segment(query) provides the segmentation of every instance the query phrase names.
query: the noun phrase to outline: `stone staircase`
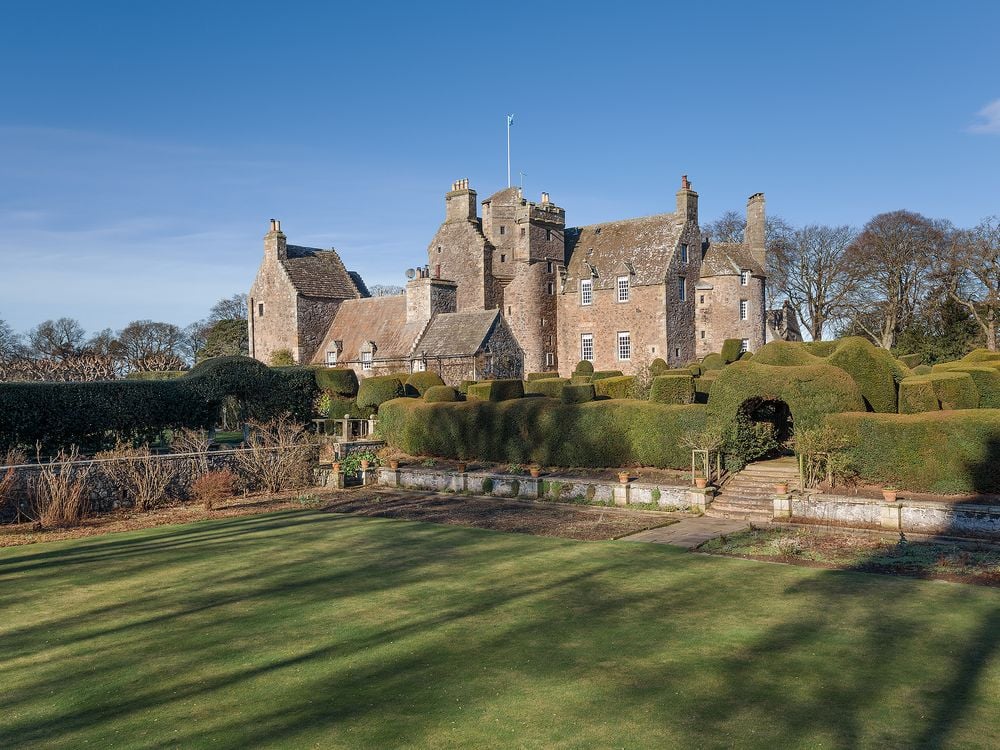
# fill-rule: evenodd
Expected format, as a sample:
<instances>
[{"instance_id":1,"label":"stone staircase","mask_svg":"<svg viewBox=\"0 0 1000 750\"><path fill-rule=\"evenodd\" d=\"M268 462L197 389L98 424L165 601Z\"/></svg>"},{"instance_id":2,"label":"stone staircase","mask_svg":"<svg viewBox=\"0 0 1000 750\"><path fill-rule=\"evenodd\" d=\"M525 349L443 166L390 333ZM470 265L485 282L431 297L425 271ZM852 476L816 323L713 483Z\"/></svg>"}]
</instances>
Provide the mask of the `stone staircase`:
<instances>
[{"instance_id":1,"label":"stone staircase","mask_svg":"<svg viewBox=\"0 0 1000 750\"><path fill-rule=\"evenodd\" d=\"M783 457L777 459L752 463L723 483L720 492L714 499L706 512L709 517L737 519L763 523L770 522L773 516L773 504L772 497L775 493L775 485L782 481L787 482L790 490L798 489L799 481L798 463L794 457Z\"/></svg>"}]
</instances>

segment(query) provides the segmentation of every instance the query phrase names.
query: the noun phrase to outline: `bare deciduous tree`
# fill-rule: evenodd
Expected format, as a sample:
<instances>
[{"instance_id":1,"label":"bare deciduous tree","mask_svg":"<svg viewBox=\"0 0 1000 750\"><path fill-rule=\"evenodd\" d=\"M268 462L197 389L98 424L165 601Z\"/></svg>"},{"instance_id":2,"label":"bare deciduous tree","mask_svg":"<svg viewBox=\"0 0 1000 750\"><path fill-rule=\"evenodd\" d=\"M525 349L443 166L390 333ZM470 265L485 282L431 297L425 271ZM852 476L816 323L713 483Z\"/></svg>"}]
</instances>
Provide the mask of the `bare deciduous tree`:
<instances>
[{"instance_id":1,"label":"bare deciduous tree","mask_svg":"<svg viewBox=\"0 0 1000 750\"><path fill-rule=\"evenodd\" d=\"M1000 323L1000 218L995 216L985 219L973 229L954 232L951 242L940 259L940 274L950 297L967 309L984 333L987 347L995 352L998 347L998 327Z\"/></svg>"},{"instance_id":2,"label":"bare deciduous tree","mask_svg":"<svg viewBox=\"0 0 1000 750\"><path fill-rule=\"evenodd\" d=\"M769 282L777 294L786 298L795 309L800 321L804 324L813 340L821 340L828 325L841 318L846 311L858 281L847 256L847 250L856 236L855 231L846 226L835 227L810 225L788 233L773 249L774 262L769 274Z\"/></svg>"},{"instance_id":3,"label":"bare deciduous tree","mask_svg":"<svg viewBox=\"0 0 1000 750\"><path fill-rule=\"evenodd\" d=\"M29 331L28 336L31 355L43 358L59 360L64 360L78 355L82 350L85 338L85 331L77 320L64 317L54 320L46 320Z\"/></svg>"},{"instance_id":4,"label":"bare deciduous tree","mask_svg":"<svg viewBox=\"0 0 1000 750\"><path fill-rule=\"evenodd\" d=\"M118 341L122 349L124 359L135 369L141 371L177 369L184 365L180 356L185 339L184 333L177 325L147 320L140 320L132 322L118 333Z\"/></svg>"},{"instance_id":5,"label":"bare deciduous tree","mask_svg":"<svg viewBox=\"0 0 1000 750\"><path fill-rule=\"evenodd\" d=\"M404 291L403 287L396 285L374 284L369 287L369 291L372 297L394 296L402 294Z\"/></svg>"},{"instance_id":6,"label":"bare deciduous tree","mask_svg":"<svg viewBox=\"0 0 1000 750\"><path fill-rule=\"evenodd\" d=\"M889 349L895 345L898 335L914 318L931 282L931 268L948 236L948 226L913 212L900 210L877 215L868 222L848 250L847 261L857 276L858 283L849 301L852 325L867 335L879 346Z\"/></svg>"},{"instance_id":7,"label":"bare deciduous tree","mask_svg":"<svg viewBox=\"0 0 1000 750\"><path fill-rule=\"evenodd\" d=\"M248 315L247 302L247 295L244 293L239 293L220 300L211 308L208 320L210 324L224 320L246 320Z\"/></svg>"}]
</instances>

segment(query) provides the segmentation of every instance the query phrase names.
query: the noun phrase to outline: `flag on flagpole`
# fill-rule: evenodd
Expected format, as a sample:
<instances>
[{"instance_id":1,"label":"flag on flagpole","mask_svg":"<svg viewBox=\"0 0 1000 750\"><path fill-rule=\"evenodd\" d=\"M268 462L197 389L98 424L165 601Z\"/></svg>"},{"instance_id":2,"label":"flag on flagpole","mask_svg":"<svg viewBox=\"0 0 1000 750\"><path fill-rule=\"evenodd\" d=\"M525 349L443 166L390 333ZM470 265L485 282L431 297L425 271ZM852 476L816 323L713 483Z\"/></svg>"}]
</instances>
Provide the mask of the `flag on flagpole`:
<instances>
[{"instance_id":1,"label":"flag on flagpole","mask_svg":"<svg viewBox=\"0 0 1000 750\"><path fill-rule=\"evenodd\" d=\"M512 125L514 120L514 115L512 114L508 114L507 117L507 123L508 127Z\"/></svg>"}]
</instances>

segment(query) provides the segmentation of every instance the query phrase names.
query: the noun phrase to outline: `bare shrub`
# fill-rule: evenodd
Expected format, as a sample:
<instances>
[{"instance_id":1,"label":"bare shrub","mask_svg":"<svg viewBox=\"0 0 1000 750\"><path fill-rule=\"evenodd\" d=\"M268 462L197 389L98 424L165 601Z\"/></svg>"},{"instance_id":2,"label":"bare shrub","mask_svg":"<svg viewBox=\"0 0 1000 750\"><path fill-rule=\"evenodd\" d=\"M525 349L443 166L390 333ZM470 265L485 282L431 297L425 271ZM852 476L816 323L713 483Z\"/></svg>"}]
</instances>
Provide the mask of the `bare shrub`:
<instances>
[{"instance_id":1,"label":"bare shrub","mask_svg":"<svg viewBox=\"0 0 1000 750\"><path fill-rule=\"evenodd\" d=\"M171 451L177 453L192 454L192 459L200 476L210 471L208 456L212 441L207 431L184 428L174 432L171 441Z\"/></svg>"},{"instance_id":2,"label":"bare shrub","mask_svg":"<svg viewBox=\"0 0 1000 750\"><path fill-rule=\"evenodd\" d=\"M305 426L297 423L286 415L265 423L249 422L250 432L244 449L235 454L236 467L249 485L270 492L276 492L289 487L305 486L311 483L311 473L314 461L314 445Z\"/></svg>"},{"instance_id":3,"label":"bare shrub","mask_svg":"<svg viewBox=\"0 0 1000 750\"><path fill-rule=\"evenodd\" d=\"M0 471L0 513L6 510L7 506L14 498L17 482L15 466L23 465L27 459L25 452L15 449L8 449L2 460L3 467Z\"/></svg>"},{"instance_id":4,"label":"bare shrub","mask_svg":"<svg viewBox=\"0 0 1000 750\"><path fill-rule=\"evenodd\" d=\"M123 495L133 500L135 509L141 511L149 510L162 503L166 496L166 490L173 477L173 470L166 461L157 458L149 449L148 444L138 448L119 442L113 450L98 453L96 458L104 460L100 465L101 471Z\"/></svg>"},{"instance_id":5,"label":"bare shrub","mask_svg":"<svg viewBox=\"0 0 1000 750\"><path fill-rule=\"evenodd\" d=\"M802 552L802 546L797 538L793 536L783 536L774 540L773 544L775 548L781 556L788 557L796 556Z\"/></svg>"},{"instance_id":6,"label":"bare shrub","mask_svg":"<svg viewBox=\"0 0 1000 750\"><path fill-rule=\"evenodd\" d=\"M233 496L236 477L232 471L227 468L220 470L207 472L198 477L192 484L192 492L196 500L202 503L206 510L212 510L216 504Z\"/></svg>"},{"instance_id":7,"label":"bare shrub","mask_svg":"<svg viewBox=\"0 0 1000 750\"><path fill-rule=\"evenodd\" d=\"M74 445L69 452L61 451L46 463L39 462L41 467L34 485L33 500L33 507L36 520L44 527L71 527L77 525L89 508L89 479L93 465L85 462L81 464L78 450Z\"/></svg>"}]
</instances>

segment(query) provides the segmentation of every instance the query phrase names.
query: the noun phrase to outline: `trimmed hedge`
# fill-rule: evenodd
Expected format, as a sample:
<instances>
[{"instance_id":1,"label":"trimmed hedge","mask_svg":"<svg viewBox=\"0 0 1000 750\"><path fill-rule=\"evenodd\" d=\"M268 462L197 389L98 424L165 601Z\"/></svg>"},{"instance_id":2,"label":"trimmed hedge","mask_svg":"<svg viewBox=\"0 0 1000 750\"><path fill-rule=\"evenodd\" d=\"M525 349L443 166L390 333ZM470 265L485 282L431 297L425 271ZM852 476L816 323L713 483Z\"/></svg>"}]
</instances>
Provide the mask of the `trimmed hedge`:
<instances>
[{"instance_id":1,"label":"trimmed hedge","mask_svg":"<svg viewBox=\"0 0 1000 750\"><path fill-rule=\"evenodd\" d=\"M155 381L166 380L170 380L185 376L188 371L184 370L172 370L168 371L154 371L132 372L126 376L126 380L150 380Z\"/></svg>"},{"instance_id":2,"label":"trimmed hedge","mask_svg":"<svg viewBox=\"0 0 1000 750\"><path fill-rule=\"evenodd\" d=\"M348 397L332 397L328 408L327 408L325 416L331 419L339 419L343 418L345 414L353 418L371 418L374 414L374 409L367 407L362 407L357 404L356 399Z\"/></svg>"},{"instance_id":3,"label":"trimmed hedge","mask_svg":"<svg viewBox=\"0 0 1000 750\"><path fill-rule=\"evenodd\" d=\"M358 406L371 408L377 410L382 403L405 395L405 388L401 379L395 375L386 375L382 376L373 376L365 378L360 382L357 398Z\"/></svg>"},{"instance_id":4,"label":"trimmed hedge","mask_svg":"<svg viewBox=\"0 0 1000 750\"><path fill-rule=\"evenodd\" d=\"M458 390L465 396L468 392L469 387L478 383L478 381L474 380L462 380L458 386Z\"/></svg>"},{"instance_id":5,"label":"trimmed hedge","mask_svg":"<svg viewBox=\"0 0 1000 750\"><path fill-rule=\"evenodd\" d=\"M943 372L939 371L924 375L917 375L906 378L900 383L899 413L908 414L940 410L967 409L976 409L979 404L979 394L972 376L965 372Z\"/></svg>"},{"instance_id":6,"label":"trimmed hedge","mask_svg":"<svg viewBox=\"0 0 1000 750\"><path fill-rule=\"evenodd\" d=\"M665 374L670 368L666 361L661 358L656 358L649 364L649 372L654 377Z\"/></svg>"},{"instance_id":7,"label":"trimmed hedge","mask_svg":"<svg viewBox=\"0 0 1000 750\"><path fill-rule=\"evenodd\" d=\"M841 368L850 374L858 385L865 400L867 410L883 413L897 413L897 398L896 383L909 375L908 367L904 373L902 364L895 360L888 351L877 347L867 340L858 336L839 340L837 348L825 359L828 364Z\"/></svg>"},{"instance_id":8,"label":"trimmed hedge","mask_svg":"<svg viewBox=\"0 0 1000 750\"><path fill-rule=\"evenodd\" d=\"M524 383L520 380L494 380L482 382L469 387L467 395L469 399L498 402L514 399L521 399L524 395Z\"/></svg>"},{"instance_id":9,"label":"trimmed hedge","mask_svg":"<svg viewBox=\"0 0 1000 750\"><path fill-rule=\"evenodd\" d=\"M923 364L923 355L918 353L913 354L903 354L898 357L899 361L909 368L911 369Z\"/></svg>"},{"instance_id":10,"label":"trimmed hedge","mask_svg":"<svg viewBox=\"0 0 1000 750\"><path fill-rule=\"evenodd\" d=\"M326 391L339 396L348 397L356 397L358 393L359 383L355 370L348 368L328 368L318 367L313 369L316 383L320 390Z\"/></svg>"},{"instance_id":11,"label":"trimmed hedge","mask_svg":"<svg viewBox=\"0 0 1000 750\"><path fill-rule=\"evenodd\" d=\"M424 400L428 402L452 402L461 400L459 392L455 388L445 385L435 385L427 388L423 395Z\"/></svg>"},{"instance_id":12,"label":"trimmed hedge","mask_svg":"<svg viewBox=\"0 0 1000 750\"><path fill-rule=\"evenodd\" d=\"M592 381L592 375L581 375L575 374L570 378L570 382L575 385L591 383Z\"/></svg>"},{"instance_id":13,"label":"trimmed hedge","mask_svg":"<svg viewBox=\"0 0 1000 750\"><path fill-rule=\"evenodd\" d=\"M524 388L525 394L532 394L543 395L552 398L560 398L563 389L565 385L569 384L569 379L553 377L526 382Z\"/></svg>"},{"instance_id":14,"label":"trimmed hedge","mask_svg":"<svg viewBox=\"0 0 1000 750\"><path fill-rule=\"evenodd\" d=\"M578 404L593 401L595 397L595 389L593 384L572 384L564 386L559 397L564 404Z\"/></svg>"},{"instance_id":15,"label":"trimmed hedge","mask_svg":"<svg viewBox=\"0 0 1000 750\"><path fill-rule=\"evenodd\" d=\"M894 485L903 489L944 493L1000 492L1000 409L976 409L901 415L854 413L827 415L826 422L844 439L851 465L864 480Z\"/></svg>"},{"instance_id":16,"label":"trimmed hedge","mask_svg":"<svg viewBox=\"0 0 1000 750\"><path fill-rule=\"evenodd\" d=\"M591 376L591 382L595 382L599 380L604 379L623 376L623 372L618 370L608 370L604 371L594 371Z\"/></svg>"},{"instance_id":17,"label":"trimmed hedge","mask_svg":"<svg viewBox=\"0 0 1000 750\"><path fill-rule=\"evenodd\" d=\"M525 380L529 382L537 380L550 379L558 377L558 373L554 372L537 372L533 373L526 373Z\"/></svg>"},{"instance_id":18,"label":"trimmed hedge","mask_svg":"<svg viewBox=\"0 0 1000 750\"><path fill-rule=\"evenodd\" d=\"M33 448L37 441L47 451L75 444L87 452L114 445L116 439L151 441L163 430L181 428L206 429L215 426L225 399L233 398L239 401L244 417L265 421L287 412L300 423L310 420L317 389L312 371L304 367L272 369L251 358L235 356L206 359L181 377L165 380L131 380L77 383L33 382L29 383L0 383L0 448L18 445Z\"/></svg>"},{"instance_id":19,"label":"trimmed hedge","mask_svg":"<svg viewBox=\"0 0 1000 750\"><path fill-rule=\"evenodd\" d=\"M912 373L916 375L920 375L932 373L933 369L930 365L919 365L911 369Z\"/></svg>"},{"instance_id":20,"label":"trimmed hedge","mask_svg":"<svg viewBox=\"0 0 1000 750\"><path fill-rule=\"evenodd\" d=\"M598 379L595 377L593 384L595 395L607 398L618 399L634 398L634 394L635 376L618 376Z\"/></svg>"},{"instance_id":21,"label":"trimmed hedge","mask_svg":"<svg viewBox=\"0 0 1000 750\"><path fill-rule=\"evenodd\" d=\"M694 362L687 365L687 368L694 377L698 377L702 375L704 371L700 362Z\"/></svg>"},{"instance_id":22,"label":"trimmed hedge","mask_svg":"<svg viewBox=\"0 0 1000 750\"><path fill-rule=\"evenodd\" d=\"M426 371L421 372L415 372L410 375L404 383L404 388L407 396L418 397L423 396L427 389L434 386L440 386L445 384L442 378L437 373Z\"/></svg>"},{"instance_id":23,"label":"trimmed hedge","mask_svg":"<svg viewBox=\"0 0 1000 750\"><path fill-rule=\"evenodd\" d=\"M990 349L979 348L972 351L963 358L963 361L969 362L1000 361L1000 352L988 350Z\"/></svg>"},{"instance_id":24,"label":"trimmed hedge","mask_svg":"<svg viewBox=\"0 0 1000 750\"><path fill-rule=\"evenodd\" d=\"M800 344L809 352L819 357L826 357L833 353L838 344L838 339L826 341L801 342Z\"/></svg>"},{"instance_id":25,"label":"trimmed hedge","mask_svg":"<svg viewBox=\"0 0 1000 750\"><path fill-rule=\"evenodd\" d=\"M594 373L594 368L592 363L585 360L581 360L576 365L574 369L574 374L588 375Z\"/></svg>"},{"instance_id":26,"label":"trimmed hedge","mask_svg":"<svg viewBox=\"0 0 1000 750\"><path fill-rule=\"evenodd\" d=\"M742 341L739 339L731 338L724 340L720 355L724 364L729 364L740 360Z\"/></svg>"},{"instance_id":27,"label":"trimmed hedge","mask_svg":"<svg viewBox=\"0 0 1000 750\"><path fill-rule=\"evenodd\" d=\"M572 467L595 467L636 465L678 469L690 467L690 450L681 444L684 433L702 430L706 423L706 407L696 405L676 406L629 400L608 400L577 404L566 404L545 398L532 398L497 403L484 401L433 404L411 399L398 399L384 404L380 412L379 431L390 446L412 455L427 455L457 459Z\"/></svg>"},{"instance_id":28,"label":"trimmed hedge","mask_svg":"<svg viewBox=\"0 0 1000 750\"><path fill-rule=\"evenodd\" d=\"M703 370L707 371L711 370L713 371L720 370L726 365L721 355L717 353L712 353L707 355L702 359L701 363Z\"/></svg>"},{"instance_id":29,"label":"trimmed hedge","mask_svg":"<svg viewBox=\"0 0 1000 750\"><path fill-rule=\"evenodd\" d=\"M656 403L671 404L689 404L694 402L695 394L694 378L690 375L676 374L667 374L654 377L650 389L649 400Z\"/></svg>"},{"instance_id":30,"label":"trimmed hedge","mask_svg":"<svg viewBox=\"0 0 1000 750\"><path fill-rule=\"evenodd\" d=\"M755 361L733 363L720 372L712 386L709 409L712 420L723 426L734 424L744 405L757 399L764 401L779 400L788 404L796 428L810 428L821 424L824 414L851 411L864 411L864 403L860 389L851 376L842 369L826 364L785 367L760 364Z\"/></svg>"},{"instance_id":31,"label":"trimmed hedge","mask_svg":"<svg viewBox=\"0 0 1000 750\"><path fill-rule=\"evenodd\" d=\"M768 343L758 350L753 360L758 364L781 366L798 366L823 364L823 357L806 347L803 343L791 342L777 340ZM819 343L833 343L831 342L815 342Z\"/></svg>"},{"instance_id":32,"label":"trimmed hedge","mask_svg":"<svg viewBox=\"0 0 1000 750\"><path fill-rule=\"evenodd\" d=\"M976 386L979 396L978 408L1000 408L1000 370L989 365L988 360L981 365L958 362L938 364L932 368L932 372L960 372L969 374Z\"/></svg>"}]
</instances>

